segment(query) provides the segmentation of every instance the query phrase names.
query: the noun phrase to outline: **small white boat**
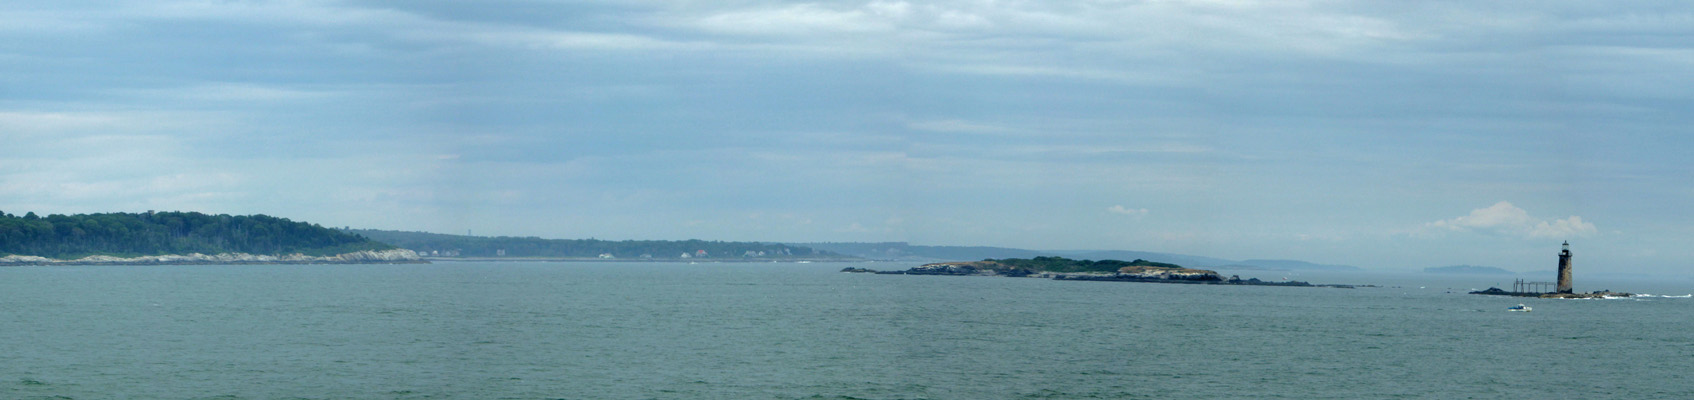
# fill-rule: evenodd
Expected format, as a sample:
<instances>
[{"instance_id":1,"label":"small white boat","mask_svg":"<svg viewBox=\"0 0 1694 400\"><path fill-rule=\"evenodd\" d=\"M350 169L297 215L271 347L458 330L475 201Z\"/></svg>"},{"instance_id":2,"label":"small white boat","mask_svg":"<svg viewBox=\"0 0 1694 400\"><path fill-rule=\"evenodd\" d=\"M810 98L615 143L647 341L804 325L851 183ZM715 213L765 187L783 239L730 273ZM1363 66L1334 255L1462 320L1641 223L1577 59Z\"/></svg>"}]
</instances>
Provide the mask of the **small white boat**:
<instances>
[{"instance_id":1,"label":"small white boat","mask_svg":"<svg viewBox=\"0 0 1694 400\"><path fill-rule=\"evenodd\" d=\"M1528 312L1532 311L1532 308L1527 306L1523 304L1520 304L1516 306L1508 307L1508 311L1513 311Z\"/></svg>"}]
</instances>

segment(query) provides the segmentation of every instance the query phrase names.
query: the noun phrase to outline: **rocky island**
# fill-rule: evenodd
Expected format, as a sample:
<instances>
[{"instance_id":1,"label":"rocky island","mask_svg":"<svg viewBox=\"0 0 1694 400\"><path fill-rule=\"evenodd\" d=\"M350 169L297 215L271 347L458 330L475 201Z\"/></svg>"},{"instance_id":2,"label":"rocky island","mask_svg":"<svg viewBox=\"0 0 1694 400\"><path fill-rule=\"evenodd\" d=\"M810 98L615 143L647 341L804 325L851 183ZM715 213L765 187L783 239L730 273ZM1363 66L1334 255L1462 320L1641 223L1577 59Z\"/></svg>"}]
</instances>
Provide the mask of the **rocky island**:
<instances>
[{"instance_id":1,"label":"rocky island","mask_svg":"<svg viewBox=\"0 0 1694 400\"><path fill-rule=\"evenodd\" d=\"M1582 293L1574 291L1572 269L1573 254L1568 241L1563 243L1561 250L1558 254L1558 273L1556 282L1530 282L1520 279L1516 280L1513 285L1513 289L1508 291L1497 287L1491 287L1485 290L1469 292L1470 294L1543 298L1548 299L1591 299L1622 298L1633 297L1632 293L1618 292L1604 290ZM1550 287L1555 290L1549 291L1543 290Z\"/></svg>"},{"instance_id":2,"label":"rocky island","mask_svg":"<svg viewBox=\"0 0 1694 400\"><path fill-rule=\"evenodd\" d=\"M991 276L1044 278L1059 280L1111 281L1126 282L1231 285L1328 287L1352 288L1352 285L1317 285L1300 281L1273 282L1256 279L1242 279L1238 276L1224 278L1217 271L1185 268L1178 265L1137 259L1133 261L1109 260L1076 260L1060 257L1036 257L1032 259L988 259L980 261L931 263L900 271L879 271L862 268L846 268L841 272L913 275Z\"/></svg>"},{"instance_id":3,"label":"rocky island","mask_svg":"<svg viewBox=\"0 0 1694 400\"><path fill-rule=\"evenodd\" d=\"M1550 299L1591 299L1622 298L1633 297L1633 293L1619 292L1614 292L1606 290L1583 293L1547 292L1515 291L1509 291L1496 287L1490 287L1489 289L1470 292L1470 294L1490 295L1524 297L1530 297Z\"/></svg>"}]
</instances>

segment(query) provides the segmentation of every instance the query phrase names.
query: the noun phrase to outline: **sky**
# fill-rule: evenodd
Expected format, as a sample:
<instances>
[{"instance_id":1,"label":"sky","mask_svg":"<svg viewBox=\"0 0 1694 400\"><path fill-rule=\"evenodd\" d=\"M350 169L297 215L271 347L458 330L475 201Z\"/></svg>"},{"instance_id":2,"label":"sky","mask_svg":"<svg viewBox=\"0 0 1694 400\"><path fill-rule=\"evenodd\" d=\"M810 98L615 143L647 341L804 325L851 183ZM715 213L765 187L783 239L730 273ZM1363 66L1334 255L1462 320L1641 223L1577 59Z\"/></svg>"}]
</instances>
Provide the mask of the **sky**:
<instances>
[{"instance_id":1,"label":"sky","mask_svg":"<svg viewBox=\"0 0 1694 400\"><path fill-rule=\"evenodd\" d=\"M1234 259L1269 258L1399 270L1470 263L1523 271L1553 270L1560 243L1569 240L1579 269L1627 274L1694 274L1694 134L1694 8L1680 2L1018 1L485 1L8 1L0 8L0 211L21 215L160 210L272 215L330 226L555 238L813 241L906 241L914 244L1155 251Z\"/></svg>"}]
</instances>

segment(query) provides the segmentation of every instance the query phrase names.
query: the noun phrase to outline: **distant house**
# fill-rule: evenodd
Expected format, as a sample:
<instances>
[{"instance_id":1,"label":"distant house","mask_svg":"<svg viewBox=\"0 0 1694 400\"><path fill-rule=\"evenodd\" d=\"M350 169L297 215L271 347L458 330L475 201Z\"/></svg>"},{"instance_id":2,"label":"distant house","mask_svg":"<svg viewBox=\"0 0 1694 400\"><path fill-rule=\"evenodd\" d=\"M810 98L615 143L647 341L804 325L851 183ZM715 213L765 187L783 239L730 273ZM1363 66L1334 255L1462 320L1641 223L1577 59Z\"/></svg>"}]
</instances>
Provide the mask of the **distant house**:
<instances>
[{"instance_id":1,"label":"distant house","mask_svg":"<svg viewBox=\"0 0 1694 400\"><path fill-rule=\"evenodd\" d=\"M684 258L684 259L693 257L688 253L686 252L682 253L681 252L680 258Z\"/></svg>"},{"instance_id":2,"label":"distant house","mask_svg":"<svg viewBox=\"0 0 1694 400\"><path fill-rule=\"evenodd\" d=\"M707 257L709 253L705 250L701 249L702 250L697 250L695 254L696 257Z\"/></svg>"},{"instance_id":3,"label":"distant house","mask_svg":"<svg viewBox=\"0 0 1694 400\"><path fill-rule=\"evenodd\" d=\"M611 259L616 258L610 253L602 253L598 255L598 258L605 259Z\"/></svg>"},{"instance_id":4,"label":"distant house","mask_svg":"<svg viewBox=\"0 0 1694 400\"><path fill-rule=\"evenodd\" d=\"M654 257L650 254L642 254L641 253L640 258L646 259L650 259Z\"/></svg>"}]
</instances>

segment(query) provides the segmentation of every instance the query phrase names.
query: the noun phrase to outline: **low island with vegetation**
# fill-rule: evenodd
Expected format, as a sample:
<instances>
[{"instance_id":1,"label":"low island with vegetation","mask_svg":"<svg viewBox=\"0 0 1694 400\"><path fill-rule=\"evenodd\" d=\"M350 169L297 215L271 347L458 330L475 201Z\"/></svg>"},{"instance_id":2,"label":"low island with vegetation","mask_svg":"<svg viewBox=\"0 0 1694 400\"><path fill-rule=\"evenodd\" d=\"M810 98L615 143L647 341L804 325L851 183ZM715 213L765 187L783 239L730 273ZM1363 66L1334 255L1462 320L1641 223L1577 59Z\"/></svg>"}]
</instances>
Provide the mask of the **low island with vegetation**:
<instances>
[{"instance_id":1,"label":"low island with vegetation","mask_svg":"<svg viewBox=\"0 0 1694 400\"><path fill-rule=\"evenodd\" d=\"M0 265L121 264L242 264L265 263L400 263L425 262L413 252L357 235L313 224L264 215L238 215L148 211L143 213L104 213L38 216L32 211L21 216L0 212Z\"/></svg>"},{"instance_id":2,"label":"low island with vegetation","mask_svg":"<svg viewBox=\"0 0 1694 400\"><path fill-rule=\"evenodd\" d=\"M1300 281L1262 281L1256 278L1242 279L1238 276L1224 278L1217 271L1186 268L1175 264L1156 262L1138 259L1132 261L1110 260L1077 260L1060 257L1035 257L1030 259L986 259L981 261L930 263L904 270L879 271L862 268L846 268L841 272L911 275L991 276L1044 278L1060 280L1114 281L1129 282L1199 284L1277 286L1314 286L1351 288L1355 286L1330 284L1318 285Z\"/></svg>"}]
</instances>

